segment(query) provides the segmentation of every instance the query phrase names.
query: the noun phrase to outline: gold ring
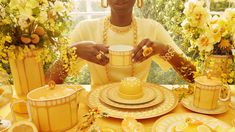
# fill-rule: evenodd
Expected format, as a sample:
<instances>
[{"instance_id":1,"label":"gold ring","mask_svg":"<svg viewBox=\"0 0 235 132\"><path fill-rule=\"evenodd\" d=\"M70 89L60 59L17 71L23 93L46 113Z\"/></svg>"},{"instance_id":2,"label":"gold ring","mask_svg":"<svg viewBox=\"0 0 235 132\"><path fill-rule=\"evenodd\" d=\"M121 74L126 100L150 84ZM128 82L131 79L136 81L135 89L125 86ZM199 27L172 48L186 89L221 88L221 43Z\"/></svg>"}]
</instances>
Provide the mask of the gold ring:
<instances>
[{"instance_id":1,"label":"gold ring","mask_svg":"<svg viewBox=\"0 0 235 132\"><path fill-rule=\"evenodd\" d=\"M146 45L142 47L143 50L142 55L145 57L149 56L153 51L153 48L151 47L147 47Z\"/></svg>"},{"instance_id":2,"label":"gold ring","mask_svg":"<svg viewBox=\"0 0 235 132\"><path fill-rule=\"evenodd\" d=\"M102 55L105 54L101 51L99 51L99 52L96 56L97 59L100 60L102 59Z\"/></svg>"}]
</instances>

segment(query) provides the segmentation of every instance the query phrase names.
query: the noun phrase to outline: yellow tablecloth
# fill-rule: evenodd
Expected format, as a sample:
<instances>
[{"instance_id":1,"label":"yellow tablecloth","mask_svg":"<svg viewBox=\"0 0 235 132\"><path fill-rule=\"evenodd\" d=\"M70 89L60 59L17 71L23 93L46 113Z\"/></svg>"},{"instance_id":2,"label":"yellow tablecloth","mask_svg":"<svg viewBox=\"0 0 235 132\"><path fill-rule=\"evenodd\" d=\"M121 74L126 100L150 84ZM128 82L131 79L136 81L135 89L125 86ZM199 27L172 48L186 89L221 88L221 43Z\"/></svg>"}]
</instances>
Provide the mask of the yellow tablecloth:
<instances>
[{"instance_id":1,"label":"yellow tablecloth","mask_svg":"<svg viewBox=\"0 0 235 132\"><path fill-rule=\"evenodd\" d=\"M102 128L110 128L118 132L121 131L121 121L123 120L112 118L105 118L101 119L98 119L96 124ZM87 113L89 108L88 108L86 100L88 92L84 90L80 95L80 101L79 105L78 114L79 119L81 119L83 115ZM210 115L231 125L231 121L235 118L235 110L231 109L230 109L225 113L217 115ZM0 108L0 116L4 118L12 120L12 119L10 111L10 103L9 103L4 106ZM141 120L137 120L144 124L145 128L147 132L150 132L153 124L159 117L154 118ZM172 111L169 113L180 113L191 112L191 111L185 108L179 103L177 107ZM28 116L24 114L18 114L17 116L17 120L24 120L28 118ZM74 132L75 130L75 128L74 128L69 131L70 132ZM89 85L88 88L89 90Z\"/></svg>"}]
</instances>

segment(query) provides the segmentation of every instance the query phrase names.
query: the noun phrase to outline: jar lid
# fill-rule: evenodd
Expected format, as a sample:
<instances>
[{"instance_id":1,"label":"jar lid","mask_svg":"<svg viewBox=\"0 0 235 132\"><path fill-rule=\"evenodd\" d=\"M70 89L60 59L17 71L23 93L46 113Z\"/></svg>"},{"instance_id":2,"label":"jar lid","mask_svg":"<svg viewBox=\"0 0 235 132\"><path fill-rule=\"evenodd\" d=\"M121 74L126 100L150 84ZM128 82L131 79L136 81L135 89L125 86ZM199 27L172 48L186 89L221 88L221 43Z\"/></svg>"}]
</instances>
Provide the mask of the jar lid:
<instances>
[{"instance_id":1,"label":"jar lid","mask_svg":"<svg viewBox=\"0 0 235 132\"><path fill-rule=\"evenodd\" d=\"M45 86L44 86L40 88L35 89L31 91L28 93L27 98L33 100L37 101L41 101L52 100L61 98L69 96L73 94L77 91L76 88L77 87L66 85L56 85L54 86L56 87L52 88L47 85Z\"/></svg>"},{"instance_id":2,"label":"jar lid","mask_svg":"<svg viewBox=\"0 0 235 132\"><path fill-rule=\"evenodd\" d=\"M206 76L200 76L196 78L195 79L195 83L198 83L202 85L213 86L223 85L222 84L222 83L220 79L215 77L211 77L209 78Z\"/></svg>"}]
</instances>

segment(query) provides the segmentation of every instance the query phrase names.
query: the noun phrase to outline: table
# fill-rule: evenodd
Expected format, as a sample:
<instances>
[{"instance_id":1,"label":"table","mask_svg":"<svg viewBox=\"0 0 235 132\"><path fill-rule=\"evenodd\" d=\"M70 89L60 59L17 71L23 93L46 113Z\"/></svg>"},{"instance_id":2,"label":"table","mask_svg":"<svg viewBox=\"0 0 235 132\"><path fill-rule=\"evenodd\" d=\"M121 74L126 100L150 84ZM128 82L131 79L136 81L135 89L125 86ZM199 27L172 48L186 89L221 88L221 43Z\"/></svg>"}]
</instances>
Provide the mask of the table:
<instances>
[{"instance_id":1,"label":"table","mask_svg":"<svg viewBox=\"0 0 235 132\"><path fill-rule=\"evenodd\" d=\"M97 125L101 127L102 128L110 128L118 132L121 131L121 121L123 120L111 118L103 118L101 119L97 119ZM84 99L80 100L78 112L78 119L81 119L83 115L87 113L89 109L87 105L86 99L85 101L84 98L86 98L88 93L91 89L90 85L83 85L84 89L85 88L80 95L81 96L79 97ZM214 117L227 123L231 125L231 121L235 118L235 110L231 109L229 109L226 113L217 115L212 115L212 117ZM7 104L1 108L0 109L0 116L7 119L12 119L10 111L10 103ZM142 120L137 120L140 121L145 126L146 132L150 132L153 124L159 117L155 117L155 118L146 119ZM191 111L185 108L179 103L177 107L172 111L169 113L180 113L191 112ZM25 120L29 117L28 116L24 114L20 114L16 116L18 120ZM174 86L171 85L162 85L170 89ZM74 132L76 128L72 128L74 129L69 130L69 132Z\"/></svg>"}]
</instances>

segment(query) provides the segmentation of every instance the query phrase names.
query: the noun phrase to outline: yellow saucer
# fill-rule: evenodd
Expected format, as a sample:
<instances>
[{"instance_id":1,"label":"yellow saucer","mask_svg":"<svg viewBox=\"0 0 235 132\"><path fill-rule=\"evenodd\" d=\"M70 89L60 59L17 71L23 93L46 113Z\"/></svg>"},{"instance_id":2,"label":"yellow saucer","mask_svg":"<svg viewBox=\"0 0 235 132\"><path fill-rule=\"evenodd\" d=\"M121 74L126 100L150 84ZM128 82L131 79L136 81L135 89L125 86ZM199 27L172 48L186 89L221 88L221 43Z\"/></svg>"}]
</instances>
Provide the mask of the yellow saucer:
<instances>
[{"instance_id":1,"label":"yellow saucer","mask_svg":"<svg viewBox=\"0 0 235 132\"><path fill-rule=\"evenodd\" d=\"M156 98L156 93L155 91L161 92L160 90L155 88L154 90L152 87L146 87L146 85L143 85L143 94L144 92L143 96L137 99L126 99L119 96L119 89L118 91L120 84L114 84L114 86L113 84L111 88L110 86L107 92L107 97L111 100L118 103L125 104L141 104L149 102ZM163 95L159 96L162 97L163 97Z\"/></svg>"},{"instance_id":2,"label":"yellow saucer","mask_svg":"<svg viewBox=\"0 0 235 132\"><path fill-rule=\"evenodd\" d=\"M181 102L184 107L192 111L205 114L217 114L226 113L224 112L228 111L229 108L227 104L226 103L226 102L219 101L217 106L216 108L212 110L208 110L200 108L197 107L193 105L193 95L190 95L188 96L184 98L183 98Z\"/></svg>"}]
</instances>

